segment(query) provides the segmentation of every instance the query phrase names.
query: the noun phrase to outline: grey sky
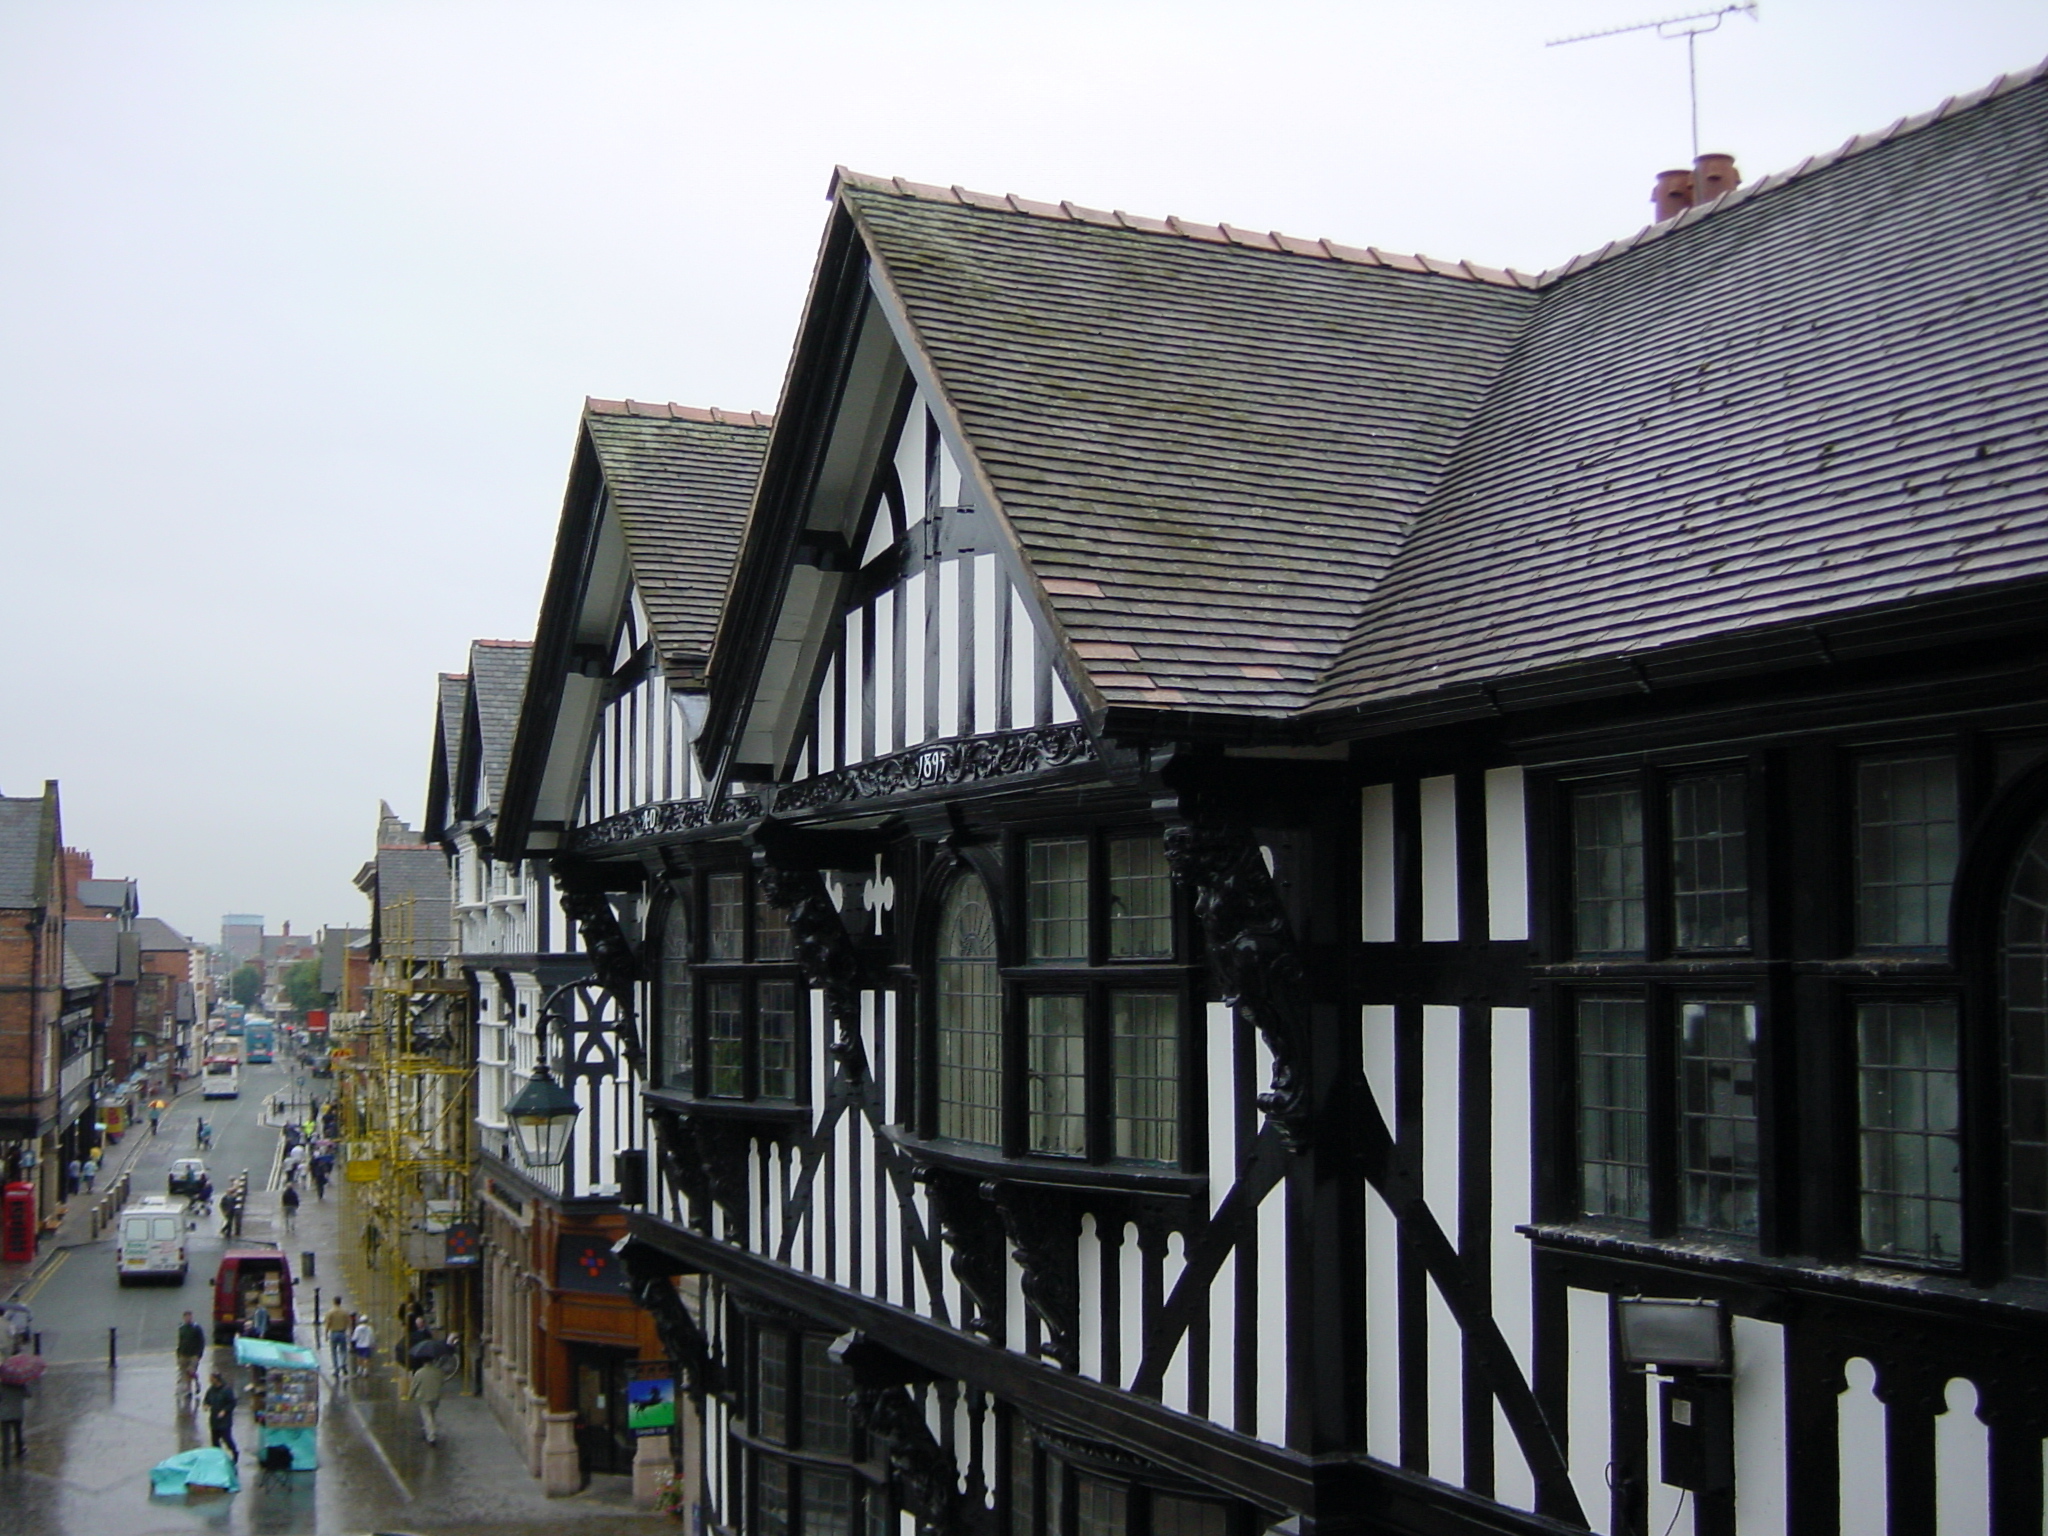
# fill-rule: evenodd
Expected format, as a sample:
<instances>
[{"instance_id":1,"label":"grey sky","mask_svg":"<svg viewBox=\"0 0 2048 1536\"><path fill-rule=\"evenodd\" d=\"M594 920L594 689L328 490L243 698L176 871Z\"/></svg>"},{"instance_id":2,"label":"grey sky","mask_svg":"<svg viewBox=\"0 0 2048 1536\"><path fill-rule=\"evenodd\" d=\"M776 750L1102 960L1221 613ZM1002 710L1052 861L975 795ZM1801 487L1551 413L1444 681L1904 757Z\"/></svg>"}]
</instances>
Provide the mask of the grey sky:
<instances>
[{"instance_id":1,"label":"grey sky","mask_svg":"<svg viewBox=\"0 0 2048 1536\"><path fill-rule=\"evenodd\" d=\"M873 172L1539 269L1638 228L1654 171L1688 158L1683 45L1644 34L1545 50L1544 39L1708 7L1677 0L1038 3L388 3L0 0L0 792L19 796L61 779L68 841L93 850L101 875L139 877L146 910L209 940L227 910L306 927L361 919L349 878L367 855L379 797L417 821L426 781L436 671L461 669L471 637L530 637L581 400L587 394L772 410L837 162ZM2048 55L2048 13L2034 0L1766 0L1760 22L1734 17L1700 45L1703 147L1731 149L1752 180Z\"/></svg>"}]
</instances>

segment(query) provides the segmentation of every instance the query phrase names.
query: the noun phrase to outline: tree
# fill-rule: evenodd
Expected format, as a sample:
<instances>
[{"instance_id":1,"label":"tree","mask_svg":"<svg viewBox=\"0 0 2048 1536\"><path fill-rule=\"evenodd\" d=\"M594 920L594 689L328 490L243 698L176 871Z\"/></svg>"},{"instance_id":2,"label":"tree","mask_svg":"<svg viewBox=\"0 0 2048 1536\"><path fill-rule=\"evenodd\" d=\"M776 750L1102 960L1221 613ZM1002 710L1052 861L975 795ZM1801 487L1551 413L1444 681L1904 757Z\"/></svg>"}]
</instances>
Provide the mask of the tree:
<instances>
[{"instance_id":1,"label":"tree","mask_svg":"<svg viewBox=\"0 0 2048 1536\"><path fill-rule=\"evenodd\" d=\"M229 984L230 994L235 1001L246 1008L256 1006L260 999L263 987L263 976L260 968L252 963L243 965L232 974Z\"/></svg>"},{"instance_id":2,"label":"tree","mask_svg":"<svg viewBox=\"0 0 2048 1536\"><path fill-rule=\"evenodd\" d=\"M292 1008L302 1013L308 1010L329 1007L332 1002L332 995L320 989L321 961L315 957L289 964L284 970L283 979L287 1000Z\"/></svg>"}]
</instances>

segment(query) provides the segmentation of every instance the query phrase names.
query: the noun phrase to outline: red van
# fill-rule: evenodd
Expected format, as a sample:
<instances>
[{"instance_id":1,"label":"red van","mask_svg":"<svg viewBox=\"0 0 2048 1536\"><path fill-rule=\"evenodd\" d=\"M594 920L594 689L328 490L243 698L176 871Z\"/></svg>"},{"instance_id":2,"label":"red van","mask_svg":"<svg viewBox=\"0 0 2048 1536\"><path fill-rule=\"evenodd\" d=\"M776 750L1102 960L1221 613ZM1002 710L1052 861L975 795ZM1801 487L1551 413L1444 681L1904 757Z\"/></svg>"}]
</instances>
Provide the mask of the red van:
<instances>
[{"instance_id":1,"label":"red van","mask_svg":"<svg viewBox=\"0 0 2048 1536\"><path fill-rule=\"evenodd\" d=\"M269 1313L269 1324L263 1336L287 1344L294 1339L293 1281L287 1256L275 1246L237 1241L223 1255L214 1279L213 1340L221 1346L244 1334L258 1303Z\"/></svg>"}]
</instances>

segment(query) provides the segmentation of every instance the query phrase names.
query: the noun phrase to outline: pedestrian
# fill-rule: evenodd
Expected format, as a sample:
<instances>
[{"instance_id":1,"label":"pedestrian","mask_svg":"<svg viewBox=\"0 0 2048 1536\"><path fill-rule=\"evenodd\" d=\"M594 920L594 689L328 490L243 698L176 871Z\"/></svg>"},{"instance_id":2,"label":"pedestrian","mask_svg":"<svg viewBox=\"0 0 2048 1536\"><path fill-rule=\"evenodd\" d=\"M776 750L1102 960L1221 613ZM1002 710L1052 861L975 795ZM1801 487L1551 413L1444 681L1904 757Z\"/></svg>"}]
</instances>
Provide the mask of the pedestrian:
<instances>
[{"instance_id":1,"label":"pedestrian","mask_svg":"<svg viewBox=\"0 0 2048 1536\"><path fill-rule=\"evenodd\" d=\"M153 1104L150 1110L149 1116L151 1135L156 1136L159 1132L159 1123L162 1106Z\"/></svg>"},{"instance_id":2,"label":"pedestrian","mask_svg":"<svg viewBox=\"0 0 2048 1536\"><path fill-rule=\"evenodd\" d=\"M323 1201L329 1178L330 1161L325 1158L316 1158L311 1165L312 1177L317 1197Z\"/></svg>"},{"instance_id":3,"label":"pedestrian","mask_svg":"<svg viewBox=\"0 0 2048 1536\"><path fill-rule=\"evenodd\" d=\"M96 1152L88 1154L82 1168L82 1175L86 1192L91 1193L95 1191L95 1184L100 1168L100 1164Z\"/></svg>"},{"instance_id":4,"label":"pedestrian","mask_svg":"<svg viewBox=\"0 0 2048 1536\"><path fill-rule=\"evenodd\" d=\"M284 1214L285 1231L289 1234L295 1230L295 1220L301 1201L295 1184L288 1183L281 1197L281 1204Z\"/></svg>"},{"instance_id":5,"label":"pedestrian","mask_svg":"<svg viewBox=\"0 0 2048 1536\"><path fill-rule=\"evenodd\" d=\"M338 1295L324 1320L334 1377L338 1382L347 1374L349 1336L351 1329L351 1315L342 1307L342 1298Z\"/></svg>"},{"instance_id":6,"label":"pedestrian","mask_svg":"<svg viewBox=\"0 0 2048 1536\"><path fill-rule=\"evenodd\" d=\"M27 1399L31 1392L27 1383L0 1382L0 1457L4 1457L10 1445L17 1457L25 1457L24 1426Z\"/></svg>"},{"instance_id":7,"label":"pedestrian","mask_svg":"<svg viewBox=\"0 0 2048 1536\"><path fill-rule=\"evenodd\" d=\"M78 1195L82 1180L82 1166L79 1158L73 1157L68 1162L65 1169L66 1179L66 1197Z\"/></svg>"},{"instance_id":8,"label":"pedestrian","mask_svg":"<svg viewBox=\"0 0 2048 1536\"><path fill-rule=\"evenodd\" d=\"M222 1234L225 1239L231 1239L238 1235L241 1197L232 1187L221 1198L218 1203L221 1219Z\"/></svg>"},{"instance_id":9,"label":"pedestrian","mask_svg":"<svg viewBox=\"0 0 2048 1536\"><path fill-rule=\"evenodd\" d=\"M259 1297L249 1309L247 1320L247 1329L249 1336L259 1339L269 1338L271 1315Z\"/></svg>"},{"instance_id":10,"label":"pedestrian","mask_svg":"<svg viewBox=\"0 0 2048 1536\"><path fill-rule=\"evenodd\" d=\"M206 1341L204 1330L197 1325L192 1311L184 1311L182 1322L176 1332L175 1348L180 1380L181 1394L189 1400L200 1393L199 1366L205 1351Z\"/></svg>"},{"instance_id":11,"label":"pedestrian","mask_svg":"<svg viewBox=\"0 0 2048 1536\"><path fill-rule=\"evenodd\" d=\"M424 1440L430 1445L436 1445L438 1437L437 1412L442 1395L443 1379L437 1361L427 1360L419 1363L411 1372L412 1394L419 1408Z\"/></svg>"},{"instance_id":12,"label":"pedestrian","mask_svg":"<svg viewBox=\"0 0 2048 1536\"><path fill-rule=\"evenodd\" d=\"M351 1333L351 1346L354 1356L356 1374L362 1378L369 1375L374 1342L374 1331L366 1314L359 1317Z\"/></svg>"},{"instance_id":13,"label":"pedestrian","mask_svg":"<svg viewBox=\"0 0 2048 1536\"><path fill-rule=\"evenodd\" d=\"M224 1446L232 1458L239 1460L239 1450L233 1434L233 1420L238 1398L219 1371L211 1373L211 1384L205 1394L203 1402L208 1414L208 1422L212 1445L217 1448Z\"/></svg>"}]
</instances>

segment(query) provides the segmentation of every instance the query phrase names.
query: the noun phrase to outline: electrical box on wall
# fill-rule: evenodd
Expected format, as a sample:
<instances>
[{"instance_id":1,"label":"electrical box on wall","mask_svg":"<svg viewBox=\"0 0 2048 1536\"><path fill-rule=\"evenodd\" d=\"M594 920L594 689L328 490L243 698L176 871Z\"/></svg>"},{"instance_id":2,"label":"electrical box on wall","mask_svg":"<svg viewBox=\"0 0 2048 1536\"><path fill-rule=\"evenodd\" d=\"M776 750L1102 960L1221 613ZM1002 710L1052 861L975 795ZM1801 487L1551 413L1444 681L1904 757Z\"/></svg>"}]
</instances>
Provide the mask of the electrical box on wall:
<instances>
[{"instance_id":1,"label":"electrical box on wall","mask_svg":"<svg viewBox=\"0 0 2048 1536\"><path fill-rule=\"evenodd\" d=\"M1700 1494L1719 1492L1733 1486L1733 1421L1731 1384L1724 1378L1689 1376L1663 1383L1661 1390L1661 1468L1662 1482Z\"/></svg>"}]
</instances>

